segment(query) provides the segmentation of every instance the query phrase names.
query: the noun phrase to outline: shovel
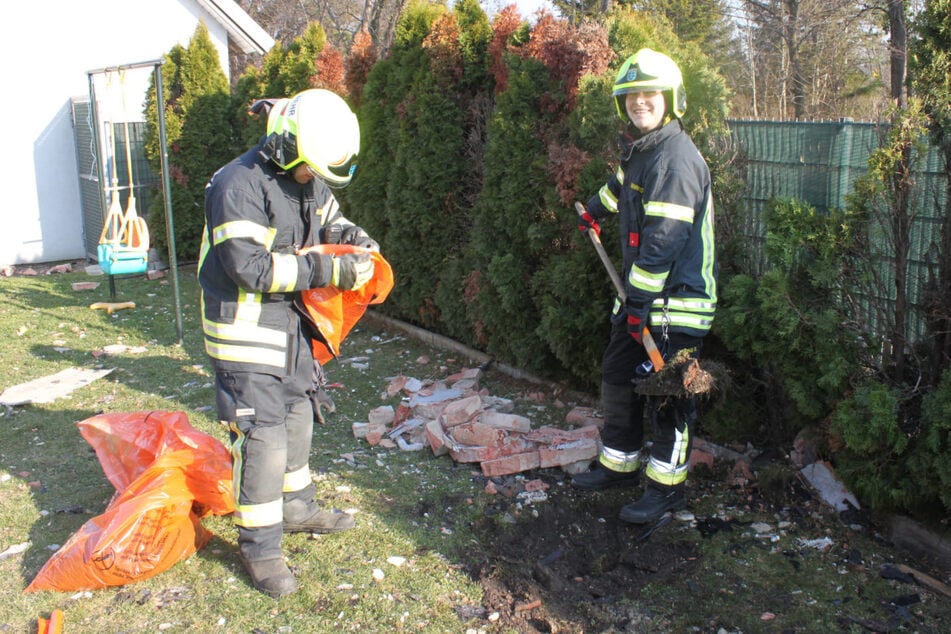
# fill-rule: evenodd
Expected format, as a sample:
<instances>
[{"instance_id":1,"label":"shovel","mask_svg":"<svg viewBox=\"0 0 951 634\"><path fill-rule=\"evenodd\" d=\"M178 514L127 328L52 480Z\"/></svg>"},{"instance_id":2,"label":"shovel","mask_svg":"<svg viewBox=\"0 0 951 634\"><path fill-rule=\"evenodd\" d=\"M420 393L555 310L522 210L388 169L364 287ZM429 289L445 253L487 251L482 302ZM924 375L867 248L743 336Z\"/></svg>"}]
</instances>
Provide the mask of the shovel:
<instances>
[{"instance_id":1,"label":"shovel","mask_svg":"<svg viewBox=\"0 0 951 634\"><path fill-rule=\"evenodd\" d=\"M622 302L626 299L626 295L624 285L605 250L598 235L593 229L589 228L587 233L609 275ZM645 326L642 333L641 340L653 365L654 371L659 372L664 368L665 362L648 328ZM580 217L587 211L581 202L575 202L575 209Z\"/></svg>"}]
</instances>

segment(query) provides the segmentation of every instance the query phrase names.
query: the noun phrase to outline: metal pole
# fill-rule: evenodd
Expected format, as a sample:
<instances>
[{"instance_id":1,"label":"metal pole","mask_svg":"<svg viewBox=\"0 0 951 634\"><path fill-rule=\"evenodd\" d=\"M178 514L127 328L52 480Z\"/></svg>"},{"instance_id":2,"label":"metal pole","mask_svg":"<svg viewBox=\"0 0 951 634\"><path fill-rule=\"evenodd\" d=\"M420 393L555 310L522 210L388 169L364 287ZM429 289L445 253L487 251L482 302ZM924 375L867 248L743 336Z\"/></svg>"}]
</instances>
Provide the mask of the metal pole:
<instances>
[{"instance_id":1,"label":"metal pole","mask_svg":"<svg viewBox=\"0 0 951 634\"><path fill-rule=\"evenodd\" d=\"M106 179L102 162L102 151L100 135L101 134L93 70L87 74L89 86L90 108L90 116L93 126L92 135L94 143L94 147L97 173L97 183L100 202L100 212L103 226L105 222L105 211L108 207L104 183ZM84 243L84 251L86 246Z\"/></svg>"},{"instance_id":2,"label":"metal pole","mask_svg":"<svg viewBox=\"0 0 951 634\"><path fill-rule=\"evenodd\" d=\"M163 89L162 70L164 59L155 61L154 67L156 94L157 117L160 141L160 158L165 208L168 243L169 264L172 272L172 279L175 301L177 334L179 346L183 345L183 335L182 312L179 288L179 284L172 204L172 194L170 185L165 115L165 105Z\"/></svg>"}]
</instances>

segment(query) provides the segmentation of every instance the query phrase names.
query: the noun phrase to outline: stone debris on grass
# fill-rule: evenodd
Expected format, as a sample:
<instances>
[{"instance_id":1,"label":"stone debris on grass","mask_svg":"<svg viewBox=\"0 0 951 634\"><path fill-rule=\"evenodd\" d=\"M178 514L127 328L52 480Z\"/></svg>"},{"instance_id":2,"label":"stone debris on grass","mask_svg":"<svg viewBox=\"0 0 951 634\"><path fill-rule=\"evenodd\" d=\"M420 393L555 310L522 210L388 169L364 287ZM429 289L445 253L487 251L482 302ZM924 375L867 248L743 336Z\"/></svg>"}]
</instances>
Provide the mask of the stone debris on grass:
<instances>
[{"instance_id":1,"label":"stone debris on grass","mask_svg":"<svg viewBox=\"0 0 951 634\"><path fill-rule=\"evenodd\" d=\"M495 397L479 386L483 371L477 368L467 368L438 381L422 381L412 377L398 376L390 380L384 392L387 397L401 396L401 403L395 408L390 405L378 406L368 413L367 421L354 423L352 427L353 436L366 440L370 445L412 451L428 449L436 456L449 455L455 462L478 464L486 477L510 475L539 468L561 468L571 471L580 463L584 469L598 455L600 435L597 416L591 410L571 411L565 421L575 426L565 430L545 425L534 429L530 418L513 413L515 404L509 399ZM531 497L539 498L545 495L543 490L536 490Z\"/></svg>"},{"instance_id":2,"label":"stone debris on grass","mask_svg":"<svg viewBox=\"0 0 951 634\"><path fill-rule=\"evenodd\" d=\"M812 486L823 501L839 512L847 511L850 507L856 509L861 508L857 499L838 478L831 464L825 461L819 460L803 467L799 472L808 483Z\"/></svg>"},{"instance_id":3,"label":"stone debris on grass","mask_svg":"<svg viewBox=\"0 0 951 634\"><path fill-rule=\"evenodd\" d=\"M8 547L0 553L0 560L3 560L25 552L31 546L31 542L27 541L19 544L15 544Z\"/></svg>"},{"instance_id":4,"label":"stone debris on grass","mask_svg":"<svg viewBox=\"0 0 951 634\"><path fill-rule=\"evenodd\" d=\"M0 396L0 404L9 407L27 404L44 404L69 395L75 390L87 385L111 373L115 368L102 369L78 368L67 368L57 373L8 388Z\"/></svg>"},{"instance_id":5,"label":"stone debris on grass","mask_svg":"<svg viewBox=\"0 0 951 634\"><path fill-rule=\"evenodd\" d=\"M401 397L398 406L382 405L368 412L367 421L354 423L352 429L354 436L367 441L371 446L408 451L430 450L434 456L448 456L457 463L478 465L487 480L486 491L490 494L513 488L505 485L505 477L537 469L559 468L570 475L586 470L600 450L600 432L604 423L600 410L577 405L565 414L565 428L544 425L536 428L529 417L516 414L513 400L495 396L480 386L482 369L467 368L438 380L426 380L400 375L390 379L383 393L384 398ZM735 443L725 447L696 436L689 460L691 470L702 464L713 469L715 463L731 463L730 484L740 489L748 488L756 482L752 464L760 452L749 444ZM801 438L795 448L801 475L823 500L839 511L859 507L858 502L837 478L828 463L815 459L816 453ZM526 492L519 483L518 489L527 504L540 501L547 495L544 491ZM530 401L541 398L540 393L526 396ZM775 538L769 531L760 531L763 535Z\"/></svg>"}]
</instances>

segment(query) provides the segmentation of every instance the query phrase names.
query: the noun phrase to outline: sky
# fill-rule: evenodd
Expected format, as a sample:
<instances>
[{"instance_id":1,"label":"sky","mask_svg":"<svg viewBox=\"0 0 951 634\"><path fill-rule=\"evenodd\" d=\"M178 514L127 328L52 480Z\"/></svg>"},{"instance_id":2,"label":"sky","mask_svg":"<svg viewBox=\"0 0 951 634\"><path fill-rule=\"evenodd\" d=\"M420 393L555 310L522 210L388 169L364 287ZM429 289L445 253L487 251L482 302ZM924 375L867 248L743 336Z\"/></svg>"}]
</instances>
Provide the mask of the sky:
<instances>
[{"instance_id":1,"label":"sky","mask_svg":"<svg viewBox=\"0 0 951 634\"><path fill-rule=\"evenodd\" d=\"M510 4L516 4L522 16L530 19L539 8L547 8L552 14L556 13L551 3L547 0L480 0L480 4L489 16L491 18L496 12Z\"/></svg>"}]
</instances>

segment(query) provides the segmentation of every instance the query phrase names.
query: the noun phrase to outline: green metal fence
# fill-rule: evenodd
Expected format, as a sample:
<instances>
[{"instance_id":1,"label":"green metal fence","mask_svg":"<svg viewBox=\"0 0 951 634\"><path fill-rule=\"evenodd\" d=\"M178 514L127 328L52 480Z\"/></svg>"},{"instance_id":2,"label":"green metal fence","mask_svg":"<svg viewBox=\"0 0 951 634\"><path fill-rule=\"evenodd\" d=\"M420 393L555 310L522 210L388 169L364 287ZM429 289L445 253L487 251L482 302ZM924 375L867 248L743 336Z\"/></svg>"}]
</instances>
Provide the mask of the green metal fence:
<instances>
[{"instance_id":1,"label":"green metal fence","mask_svg":"<svg viewBox=\"0 0 951 634\"><path fill-rule=\"evenodd\" d=\"M740 160L746 171L746 199L748 212L744 232L753 244L762 244L766 236L762 213L768 201L774 198L797 198L820 210L843 208L857 178L866 172L869 155L882 143L886 129L877 124L845 120L833 122L787 122L731 120L729 124ZM941 225L947 208L946 167L937 148L929 147L926 153L915 161L913 197L910 202L913 219L911 232L912 242L908 272L910 309L906 336L914 342L925 333L920 311L922 297L929 275L929 264L933 264L939 247ZM880 264L881 283L876 289L878 296L859 295L860 309L867 313L861 317L872 324L872 332L883 332L885 317L874 313L873 306L891 308L895 302L894 258L886 253ZM768 267L761 249L752 249L751 262L752 273L760 273ZM884 245L884 229L871 226L872 235L880 238L879 246Z\"/></svg>"}]
</instances>

